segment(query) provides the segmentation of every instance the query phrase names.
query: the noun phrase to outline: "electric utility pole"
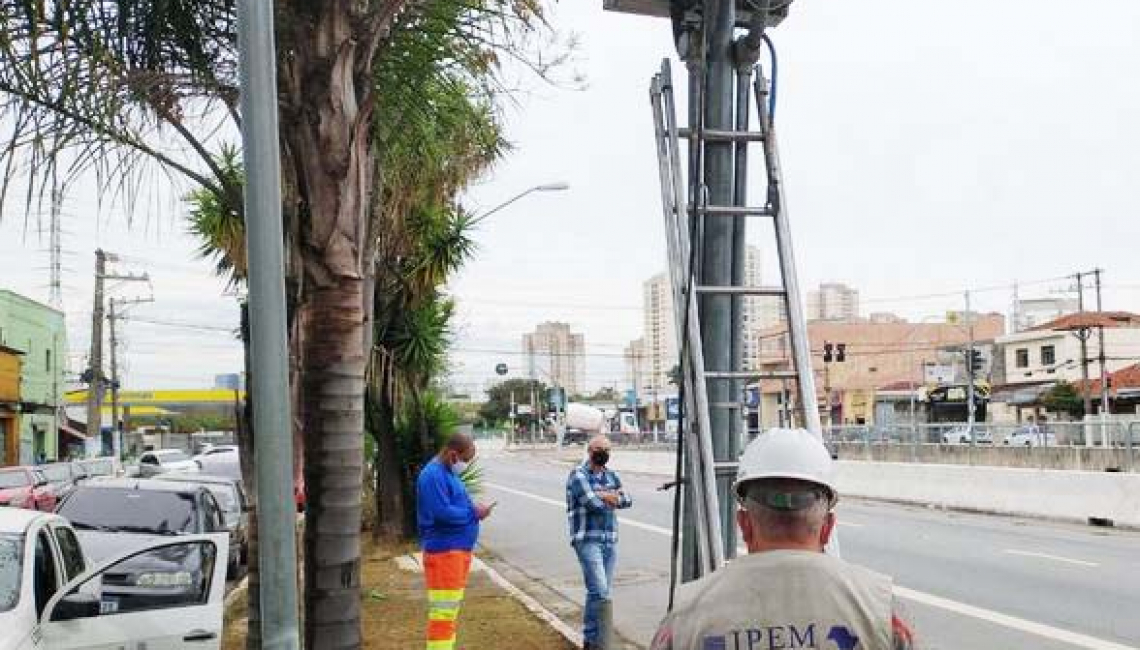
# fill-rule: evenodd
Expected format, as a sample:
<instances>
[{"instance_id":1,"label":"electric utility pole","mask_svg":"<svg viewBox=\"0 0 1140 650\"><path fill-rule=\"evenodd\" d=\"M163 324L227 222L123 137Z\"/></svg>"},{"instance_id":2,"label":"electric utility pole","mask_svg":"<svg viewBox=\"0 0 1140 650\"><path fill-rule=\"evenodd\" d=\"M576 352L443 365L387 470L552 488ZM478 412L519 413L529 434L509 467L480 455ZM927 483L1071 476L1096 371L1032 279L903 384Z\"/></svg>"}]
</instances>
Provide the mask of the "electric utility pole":
<instances>
[{"instance_id":1,"label":"electric utility pole","mask_svg":"<svg viewBox=\"0 0 1140 650\"><path fill-rule=\"evenodd\" d=\"M966 357L967 375L968 384L967 389L967 430L970 435L971 446L973 446L975 437L974 430L976 415L975 374L974 320L971 308L970 292L966 291L964 295L965 299L965 315L967 323L968 337L968 348Z\"/></svg>"},{"instance_id":2,"label":"electric utility pole","mask_svg":"<svg viewBox=\"0 0 1140 650\"><path fill-rule=\"evenodd\" d=\"M1080 349L1084 411L1086 415L1092 414L1091 395L1089 383L1089 363L1087 345L1089 334L1088 329L1080 329L1074 332L1080 343ZM1083 281L1084 273L1078 271L1075 275L1078 300L1078 313L1084 317Z\"/></svg>"},{"instance_id":3,"label":"electric utility pole","mask_svg":"<svg viewBox=\"0 0 1140 650\"><path fill-rule=\"evenodd\" d=\"M153 302L153 298L135 299L120 299L110 298L109 303L108 323L110 339L110 351L112 422L112 439L113 455L117 462L122 460L122 440L123 430L120 419L120 401L119 397L121 384L118 368L118 346L120 342L117 336L117 321L122 319L123 315L117 308L133 305Z\"/></svg>"},{"instance_id":4,"label":"electric utility pole","mask_svg":"<svg viewBox=\"0 0 1140 650\"><path fill-rule=\"evenodd\" d=\"M87 413L87 433L89 437L102 435L102 425L101 410L105 383L102 369L103 361L103 324L105 316L105 280L140 281L149 281L148 274L108 274L106 270L106 262L118 262L118 257L99 248L95 252L96 258L95 283L91 335L91 349L87 374L89 378L86 409Z\"/></svg>"},{"instance_id":5,"label":"electric utility pole","mask_svg":"<svg viewBox=\"0 0 1140 650\"><path fill-rule=\"evenodd\" d=\"M1101 277L1102 271L1099 267L1092 271L1095 279L1096 305L1099 321L1097 326L1098 338L1101 391L1101 437L1103 446L1107 446L1107 438L1105 421L1110 413L1109 402L1108 374L1106 364L1105 337L1102 312L1102 292Z\"/></svg>"}]
</instances>

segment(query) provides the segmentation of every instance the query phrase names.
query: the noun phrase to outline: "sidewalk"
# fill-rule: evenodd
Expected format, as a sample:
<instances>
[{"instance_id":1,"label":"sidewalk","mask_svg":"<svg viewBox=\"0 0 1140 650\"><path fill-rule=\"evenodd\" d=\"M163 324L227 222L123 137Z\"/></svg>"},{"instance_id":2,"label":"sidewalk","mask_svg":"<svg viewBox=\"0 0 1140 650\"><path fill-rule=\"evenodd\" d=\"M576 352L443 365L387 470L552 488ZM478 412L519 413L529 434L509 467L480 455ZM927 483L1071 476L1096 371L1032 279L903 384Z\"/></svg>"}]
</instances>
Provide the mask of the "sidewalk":
<instances>
[{"instance_id":1,"label":"sidewalk","mask_svg":"<svg viewBox=\"0 0 1140 650\"><path fill-rule=\"evenodd\" d=\"M423 650L426 621L426 601L422 575L412 547L375 546L367 541L363 549L362 568L361 610L363 641L362 647L371 650ZM575 646L520 602L498 575L477 560L470 577L460 618L457 648L461 650L492 650L503 647L504 639L510 639L510 648L521 650L569 650ZM238 602L227 616L227 627L222 650L244 650L245 630L244 602Z\"/></svg>"}]
</instances>

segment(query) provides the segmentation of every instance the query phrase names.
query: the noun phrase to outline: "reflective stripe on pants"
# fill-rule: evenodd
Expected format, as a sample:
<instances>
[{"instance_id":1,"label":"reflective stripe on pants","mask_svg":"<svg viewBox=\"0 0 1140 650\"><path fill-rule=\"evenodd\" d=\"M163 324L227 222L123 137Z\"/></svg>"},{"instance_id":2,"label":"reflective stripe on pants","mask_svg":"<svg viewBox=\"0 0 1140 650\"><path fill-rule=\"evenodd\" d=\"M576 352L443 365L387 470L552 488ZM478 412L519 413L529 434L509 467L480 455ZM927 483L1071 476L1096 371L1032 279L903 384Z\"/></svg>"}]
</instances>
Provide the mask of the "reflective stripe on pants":
<instances>
[{"instance_id":1,"label":"reflective stripe on pants","mask_svg":"<svg viewBox=\"0 0 1140 650\"><path fill-rule=\"evenodd\" d=\"M457 620L464 596L472 555L470 551L449 551L436 553L423 552L424 572L428 598L428 622L426 636L426 650L453 650L456 642Z\"/></svg>"}]
</instances>

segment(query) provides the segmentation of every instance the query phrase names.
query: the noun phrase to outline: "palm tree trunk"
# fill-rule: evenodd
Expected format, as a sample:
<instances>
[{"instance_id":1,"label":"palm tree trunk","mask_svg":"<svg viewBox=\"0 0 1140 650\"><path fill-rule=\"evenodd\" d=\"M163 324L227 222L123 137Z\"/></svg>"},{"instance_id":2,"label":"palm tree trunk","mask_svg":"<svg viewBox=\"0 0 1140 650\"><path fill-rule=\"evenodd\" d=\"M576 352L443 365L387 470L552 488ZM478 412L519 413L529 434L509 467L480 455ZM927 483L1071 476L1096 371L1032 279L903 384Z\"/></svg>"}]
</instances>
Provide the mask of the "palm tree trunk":
<instances>
[{"instance_id":1,"label":"palm tree trunk","mask_svg":"<svg viewBox=\"0 0 1140 650\"><path fill-rule=\"evenodd\" d=\"M375 416L373 420L373 433L376 441L375 478L375 494L377 513L377 523L373 532L375 538L385 537L395 539L405 536L405 510L410 504L405 503L404 469L394 426L394 408L390 398L389 386L390 376L384 372L384 377L379 380L380 386L375 388L373 398Z\"/></svg>"},{"instance_id":2,"label":"palm tree trunk","mask_svg":"<svg viewBox=\"0 0 1140 650\"><path fill-rule=\"evenodd\" d=\"M344 277L339 285L313 289L302 311L305 344L304 357L304 384L305 480L308 498L304 539L304 563L306 648L359 648L361 491L363 456L364 351L363 346L362 281Z\"/></svg>"}]
</instances>

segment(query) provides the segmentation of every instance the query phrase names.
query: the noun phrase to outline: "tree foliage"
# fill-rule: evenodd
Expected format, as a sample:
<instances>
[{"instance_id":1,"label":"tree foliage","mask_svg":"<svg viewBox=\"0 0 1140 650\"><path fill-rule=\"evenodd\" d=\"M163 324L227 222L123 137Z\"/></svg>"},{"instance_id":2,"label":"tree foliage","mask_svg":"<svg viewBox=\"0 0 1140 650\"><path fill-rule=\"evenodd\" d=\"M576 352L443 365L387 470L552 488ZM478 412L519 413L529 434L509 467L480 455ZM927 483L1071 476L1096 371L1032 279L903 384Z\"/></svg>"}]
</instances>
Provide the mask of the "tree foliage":
<instances>
[{"instance_id":1,"label":"tree foliage","mask_svg":"<svg viewBox=\"0 0 1140 650\"><path fill-rule=\"evenodd\" d=\"M495 423L507 421L510 416L510 406L513 398L515 404L530 404L532 393L536 401L536 408L541 410L541 405L546 399L546 384L539 380L515 378L507 380L493 386L487 390L487 400L480 409L480 416L488 423Z\"/></svg>"},{"instance_id":2,"label":"tree foliage","mask_svg":"<svg viewBox=\"0 0 1140 650\"><path fill-rule=\"evenodd\" d=\"M1061 381L1054 386L1042 397L1041 402L1044 407L1051 411L1067 414L1074 417L1080 417L1084 415L1083 397L1074 385L1068 382Z\"/></svg>"}]
</instances>

